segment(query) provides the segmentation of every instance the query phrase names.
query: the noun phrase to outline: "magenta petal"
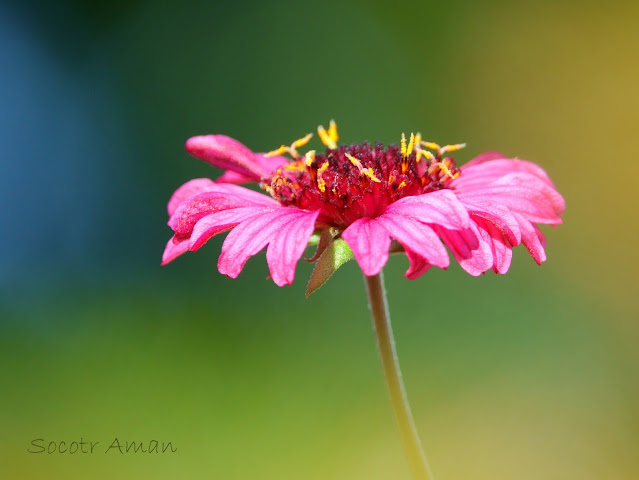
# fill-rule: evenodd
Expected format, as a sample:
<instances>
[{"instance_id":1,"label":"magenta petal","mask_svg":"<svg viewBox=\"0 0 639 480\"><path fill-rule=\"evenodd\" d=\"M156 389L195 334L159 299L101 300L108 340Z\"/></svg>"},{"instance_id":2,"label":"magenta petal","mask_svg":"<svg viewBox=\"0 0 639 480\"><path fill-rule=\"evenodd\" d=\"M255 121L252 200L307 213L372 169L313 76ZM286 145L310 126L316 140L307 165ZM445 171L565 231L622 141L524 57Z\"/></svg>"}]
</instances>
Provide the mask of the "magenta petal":
<instances>
[{"instance_id":1,"label":"magenta petal","mask_svg":"<svg viewBox=\"0 0 639 480\"><path fill-rule=\"evenodd\" d=\"M267 156L263 153L254 153L254 160L260 165L262 169L268 173L274 172L276 170L290 163L290 161L287 157L281 156Z\"/></svg>"},{"instance_id":2,"label":"magenta petal","mask_svg":"<svg viewBox=\"0 0 639 480\"><path fill-rule=\"evenodd\" d=\"M546 256L543 243L545 243L545 239L542 234L540 238L541 232L529 221L522 215L515 213L515 218L518 220L522 236L522 243L527 249L537 264L540 264L546 260Z\"/></svg>"},{"instance_id":3,"label":"magenta petal","mask_svg":"<svg viewBox=\"0 0 639 480\"><path fill-rule=\"evenodd\" d=\"M244 207L234 209L221 211L210 214L200 219L194 226L189 242L189 249L194 252L200 248L213 236L223 232L232 228L241 222L246 221L272 210L264 207Z\"/></svg>"},{"instance_id":4,"label":"magenta petal","mask_svg":"<svg viewBox=\"0 0 639 480\"><path fill-rule=\"evenodd\" d=\"M169 263L179 256L188 251L188 241L183 241L179 243L174 243L173 238L168 241L163 254L162 261L161 265L165 265Z\"/></svg>"},{"instance_id":5,"label":"magenta petal","mask_svg":"<svg viewBox=\"0 0 639 480\"><path fill-rule=\"evenodd\" d=\"M227 170L220 176L215 179L215 183L220 184L241 184L250 183L255 181L255 177L241 174L231 170Z\"/></svg>"},{"instance_id":6,"label":"magenta petal","mask_svg":"<svg viewBox=\"0 0 639 480\"><path fill-rule=\"evenodd\" d=\"M531 222L549 224L558 224L562 222L560 216L566 207L563 197L552 187L542 180L535 176L527 173L512 173L504 176L498 180L480 189L479 188L469 191L457 189L457 194L462 202L484 200L499 203L509 208L512 213L518 212Z\"/></svg>"},{"instance_id":7,"label":"magenta petal","mask_svg":"<svg viewBox=\"0 0 639 480\"><path fill-rule=\"evenodd\" d=\"M283 207L277 209L266 211L236 226L225 239L218 262L218 271L232 278L237 278L248 258L256 254L277 237L278 232L294 220L293 212L300 212L294 208Z\"/></svg>"},{"instance_id":8,"label":"magenta petal","mask_svg":"<svg viewBox=\"0 0 639 480\"><path fill-rule=\"evenodd\" d=\"M521 240L521 235L518 222L512 214L509 209L504 206L481 197L473 200L472 196L466 196L463 201L465 207L474 219L478 217L482 218L491 223L500 230L511 245L518 245Z\"/></svg>"},{"instance_id":9,"label":"magenta petal","mask_svg":"<svg viewBox=\"0 0 639 480\"><path fill-rule=\"evenodd\" d=\"M414 218L424 223L438 225L451 230L467 228L470 221L468 213L466 209L453 192L449 190L440 190L420 195L405 197L390 205L385 212L388 214L395 214Z\"/></svg>"},{"instance_id":10,"label":"magenta petal","mask_svg":"<svg viewBox=\"0 0 639 480\"><path fill-rule=\"evenodd\" d=\"M462 171L460 177L453 182L453 189L463 189L468 190L472 188L480 188L510 173L528 173L535 176L554 188L555 187L545 171L535 163L523 160L515 159L502 159L488 161L480 164L467 164L461 167Z\"/></svg>"},{"instance_id":11,"label":"magenta petal","mask_svg":"<svg viewBox=\"0 0 639 480\"><path fill-rule=\"evenodd\" d=\"M386 229L376 219L366 218L360 218L347 227L342 234L342 237L350 247L365 276L372 276L378 274L386 263L388 259L391 239Z\"/></svg>"},{"instance_id":12,"label":"magenta petal","mask_svg":"<svg viewBox=\"0 0 639 480\"><path fill-rule=\"evenodd\" d=\"M504 274L509 270L512 258L512 246L510 242L504 235L502 231L493 223L480 217L472 216L477 225L482 239L492 248L493 262L493 269L495 273Z\"/></svg>"},{"instance_id":13,"label":"magenta petal","mask_svg":"<svg viewBox=\"0 0 639 480\"><path fill-rule=\"evenodd\" d=\"M491 247L486 243L475 222L472 222L468 229L461 231L438 229L438 231L455 258L466 272L474 276L482 274L493 266L493 257Z\"/></svg>"},{"instance_id":14,"label":"magenta petal","mask_svg":"<svg viewBox=\"0 0 639 480\"><path fill-rule=\"evenodd\" d=\"M446 249L433 229L427 225L416 220L410 217L404 217L390 213L386 213L376 219L388 232L391 236L401 243L404 247L409 249L428 260L431 264L441 268L448 268L450 260Z\"/></svg>"},{"instance_id":15,"label":"magenta petal","mask_svg":"<svg viewBox=\"0 0 639 480\"><path fill-rule=\"evenodd\" d=\"M178 206L192 197L199 194L210 190L214 184L214 182L207 178L199 178L188 181L176 190L171 197L168 203L168 215L172 216Z\"/></svg>"},{"instance_id":16,"label":"magenta petal","mask_svg":"<svg viewBox=\"0 0 639 480\"><path fill-rule=\"evenodd\" d=\"M415 279L419 277L429 270L432 265L423 257L409 249L405 248L406 255L409 261L409 269L405 272L404 276L411 280Z\"/></svg>"},{"instance_id":17,"label":"magenta petal","mask_svg":"<svg viewBox=\"0 0 639 480\"><path fill-rule=\"evenodd\" d=\"M200 219L209 214L220 211L244 207L262 207L279 208L279 203L267 196L239 186L227 184L214 184L209 191L199 194L180 204L171 217L168 223L175 233L178 240L184 240L190 237L194 226Z\"/></svg>"},{"instance_id":18,"label":"magenta petal","mask_svg":"<svg viewBox=\"0 0 639 480\"><path fill-rule=\"evenodd\" d=\"M261 163L262 159L262 155L257 155L240 142L225 135L205 135L193 137L187 140L185 147L188 153L199 159L203 160L216 167L225 170L230 170L251 178L258 182L262 176L270 173L269 168Z\"/></svg>"},{"instance_id":19,"label":"magenta petal","mask_svg":"<svg viewBox=\"0 0 639 480\"><path fill-rule=\"evenodd\" d=\"M308 244L309 239L313 233L319 210L314 212L289 208L286 215L277 219L283 225L276 233L275 237L268 245L266 257L272 279L279 286L290 285L294 279L296 264L303 254Z\"/></svg>"}]
</instances>

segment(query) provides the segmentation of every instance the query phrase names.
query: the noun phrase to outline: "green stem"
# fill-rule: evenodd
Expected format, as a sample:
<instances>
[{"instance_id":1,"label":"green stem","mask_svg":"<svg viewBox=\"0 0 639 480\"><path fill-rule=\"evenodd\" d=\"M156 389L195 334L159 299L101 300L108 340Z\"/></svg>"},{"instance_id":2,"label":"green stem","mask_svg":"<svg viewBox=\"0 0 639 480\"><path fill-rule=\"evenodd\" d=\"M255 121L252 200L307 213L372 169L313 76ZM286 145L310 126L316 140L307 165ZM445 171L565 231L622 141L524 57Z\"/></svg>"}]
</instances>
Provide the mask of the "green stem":
<instances>
[{"instance_id":1,"label":"green stem","mask_svg":"<svg viewBox=\"0 0 639 480\"><path fill-rule=\"evenodd\" d=\"M404 387L394 342L383 281L382 273L365 278L370 310L384 372L387 387L397 422L402 441L411 471L415 480L432 480L433 478L426 460L414 422Z\"/></svg>"}]
</instances>

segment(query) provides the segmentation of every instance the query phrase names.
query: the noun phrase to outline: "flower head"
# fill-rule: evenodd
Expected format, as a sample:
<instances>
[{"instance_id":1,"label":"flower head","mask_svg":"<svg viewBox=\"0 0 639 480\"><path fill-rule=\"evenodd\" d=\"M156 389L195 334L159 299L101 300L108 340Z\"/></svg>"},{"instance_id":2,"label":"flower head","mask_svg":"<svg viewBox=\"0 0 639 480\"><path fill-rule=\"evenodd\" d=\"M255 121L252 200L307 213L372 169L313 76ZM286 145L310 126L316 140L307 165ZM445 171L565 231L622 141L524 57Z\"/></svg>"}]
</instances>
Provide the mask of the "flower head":
<instances>
[{"instance_id":1,"label":"flower head","mask_svg":"<svg viewBox=\"0 0 639 480\"><path fill-rule=\"evenodd\" d=\"M399 145L368 144L338 145L337 126L332 121L328 129L318 128L319 137L327 148L323 153L310 150L303 154L298 151L311 139L311 134L266 154L254 153L237 141L222 135L197 136L187 140L186 148L189 153L226 171L218 180L194 179L179 188L168 203L169 225L175 233L165 249L163 265L188 250L195 251L216 234L231 230L224 243L218 265L220 272L234 278L239 274L248 258L266 247L266 256L272 279L280 286L293 282L296 263L303 254L313 233L320 233L321 240L314 260L327 248L338 242L346 242L366 276L378 274L387 261L389 252L400 249L406 253L411 265L405 275L413 280L434 265L443 269L449 265L448 247L455 258L469 274L478 275L492 268L496 273L505 273L509 268L513 246L523 243L538 264L545 260L544 239L536 224L559 224L565 207L563 199L543 170L531 162L507 158L495 152L485 153L459 168L450 154L465 144L440 146L423 140L420 134L403 136ZM235 185L257 181L267 195Z\"/></svg>"}]
</instances>

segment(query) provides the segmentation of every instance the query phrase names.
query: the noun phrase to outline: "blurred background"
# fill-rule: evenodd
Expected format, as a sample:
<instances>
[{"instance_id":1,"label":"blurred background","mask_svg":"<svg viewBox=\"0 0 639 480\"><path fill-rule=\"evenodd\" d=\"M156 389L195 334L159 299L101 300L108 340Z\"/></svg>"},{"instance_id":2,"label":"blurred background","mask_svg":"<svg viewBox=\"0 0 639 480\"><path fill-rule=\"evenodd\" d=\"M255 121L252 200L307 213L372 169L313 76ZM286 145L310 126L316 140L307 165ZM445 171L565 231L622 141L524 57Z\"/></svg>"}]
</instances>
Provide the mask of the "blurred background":
<instances>
[{"instance_id":1,"label":"blurred background","mask_svg":"<svg viewBox=\"0 0 639 480\"><path fill-rule=\"evenodd\" d=\"M539 268L520 246L507 276L470 277L454 264L448 271L434 270L416 281L405 280L406 258L393 256L385 271L400 358L419 430L437 480L639 479L639 357L637 133L639 119L639 4L635 1L383 1L265 2L25 0L0 3L0 217L5 230L0 245L0 461L5 479L300 479L373 480L410 478L386 395L360 272L352 261L308 301L303 294L312 266L300 261L294 286L281 289L265 279L268 272L263 253L250 261L237 281L220 276L215 267L223 237L161 269L160 257L171 232L166 225L166 201L183 181L220 173L183 152L184 141L195 134L226 133L257 151L270 150L336 118L343 142L376 141L397 142L401 132L421 131L427 139L443 143L469 143L456 157L460 164L489 148L542 164L567 200L564 226L548 230L548 261ZM27 454L31 439L79 441L81 437L106 447L116 437L123 441L170 441L179 451L173 455Z\"/></svg>"}]
</instances>

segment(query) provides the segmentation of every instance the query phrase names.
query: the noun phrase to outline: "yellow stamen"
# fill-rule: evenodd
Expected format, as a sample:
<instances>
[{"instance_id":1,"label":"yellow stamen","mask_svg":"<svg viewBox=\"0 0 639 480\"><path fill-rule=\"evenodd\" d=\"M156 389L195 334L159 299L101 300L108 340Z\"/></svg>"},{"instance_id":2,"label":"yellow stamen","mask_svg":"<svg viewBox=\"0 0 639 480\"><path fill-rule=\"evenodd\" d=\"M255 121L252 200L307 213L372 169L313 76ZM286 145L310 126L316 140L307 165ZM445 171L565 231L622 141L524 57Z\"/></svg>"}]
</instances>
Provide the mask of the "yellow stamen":
<instances>
[{"instance_id":1,"label":"yellow stamen","mask_svg":"<svg viewBox=\"0 0 639 480\"><path fill-rule=\"evenodd\" d=\"M337 126L335 120L330 121L328 132L322 125L318 126L318 133L323 144L327 146L330 149L337 149L337 142L339 138L337 130Z\"/></svg>"},{"instance_id":2,"label":"yellow stamen","mask_svg":"<svg viewBox=\"0 0 639 480\"><path fill-rule=\"evenodd\" d=\"M331 119L329 125L328 133L331 139L336 143L339 139L337 128L337 125L335 121Z\"/></svg>"},{"instance_id":3,"label":"yellow stamen","mask_svg":"<svg viewBox=\"0 0 639 480\"><path fill-rule=\"evenodd\" d=\"M307 167L310 167L315 160L315 154L316 154L315 150L311 150L306 153L304 158L305 158L304 162Z\"/></svg>"},{"instance_id":4,"label":"yellow stamen","mask_svg":"<svg viewBox=\"0 0 639 480\"><path fill-rule=\"evenodd\" d=\"M423 141L420 143L427 148L432 150L436 150L439 151L441 147L437 144L433 142L429 142Z\"/></svg>"},{"instance_id":5,"label":"yellow stamen","mask_svg":"<svg viewBox=\"0 0 639 480\"><path fill-rule=\"evenodd\" d=\"M402 188L406 186L406 182L404 181L403 181L399 184L398 188Z\"/></svg>"},{"instance_id":6,"label":"yellow stamen","mask_svg":"<svg viewBox=\"0 0 639 480\"><path fill-rule=\"evenodd\" d=\"M318 170L317 173L318 173L317 178L317 183L318 187L321 192L325 192L326 187L326 183L324 179L322 178L322 174L325 172L329 165L329 161L325 161Z\"/></svg>"},{"instance_id":7,"label":"yellow stamen","mask_svg":"<svg viewBox=\"0 0 639 480\"><path fill-rule=\"evenodd\" d=\"M411 132L410 138L407 149L407 151L406 155L409 156L412 152L415 145L415 135L412 133Z\"/></svg>"},{"instance_id":8,"label":"yellow stamen","mask_svg":"<svg viewBox=\"0 0 639 480\"><path fill-rule=\"evenodd\" d=\"M289 153L296 160L299 156L297 149L298 148L305 145L309 142L313 135L314 134L310 133L305 136L301 138L296 140L289 146L283 145L277 149L269 152L265 154L266 157L270 157L284 154L285 153Z\"/></svg>"},{"instance_id":9,"label":"yellow stamen","mask_svg":"<svg viewBox=\"0 0 639 480\"><path fill-rule=\"evenodd\" d=\"M360 161L349 153L345 153L345 155L358 170L360 175L364 175L373 181L378 183L382 182L378 178L374 176L373 168L364 168Z\"/></svg>"},{"instance_id":10,"label":"yellow stamen","mask_svg":"<svg viewBox=\"0 0 639 480\"><path fill-rule=\"evenodd\" d=\"M295 149L305 145L309 142L313 135L314 134L310 133L305 136L295 141L291 146L292 149Z\"/></svg>"},{"instance_id":11,"label":"yellow stamen","mask_svg":"<svg viewBox=\"0 0 639 480\"><path fill-rule=\"evenodd\" d=\"M445 153L450 152L456 151L466 147L466 143L460 143L462 144L446 145L440 148L438 153L441 155Z\"/></svg>"},{"instance_id":12,"label":"yellow stamen","mask_svg":"<svg viewBox=\"0 0 639 480\"><path fill-rule=\"evenodd\" d=\"M455 178L451 172L446 164L446 162L443 162L439 164L440 169L444 172L445 175L452 179L454 179Z\"/></svg>"},{"instance_id":13,"label":"yellow stamen","mask_svg":"<svg viewBox=\"0 0 639 480\"><path fill-rule=\"evenodd\" d=\"M431 161L435 161L436 159L434 155L429 151L421 149L422 148L417 147L416 150L417 153L416 158L417 163L421 160L421 156L424 156L427 160Z\"/></svg>"},{"instance_id":14,"label":"yellow stamen","mask_svg":"<svg viewBox=\"0 0 639 480\"><path fill-rule=\"evenodd\" d=\"M303 171L305 168L304 163L301 162L301 161L297 161L293 163L290 163L284 167L284 170L289 171Z\"/></svg>"},{"instance_id":15,"label":"yellow stamen","mask_svg":"<svg viewBox=\"0 0 639 480\"><path fill-rule=\"evenodd\" d=\"M281 155L285 153L289 150L289 147L282 145L282 146L275 150L270 151L265 154L266 157L269 157Z\"/></svg>"},{"instance_id":16,"label":"yellow stamen","mask_svg":"<svg viewBox=\"0 0 639 480\"><path fill-rule=\"evenodd\" d=\"M406 157L406 150L407 152L406 143L406 138L404 133L402 133L401 138L401 151L402 157Z\"/></svg>"}]
</instances>

